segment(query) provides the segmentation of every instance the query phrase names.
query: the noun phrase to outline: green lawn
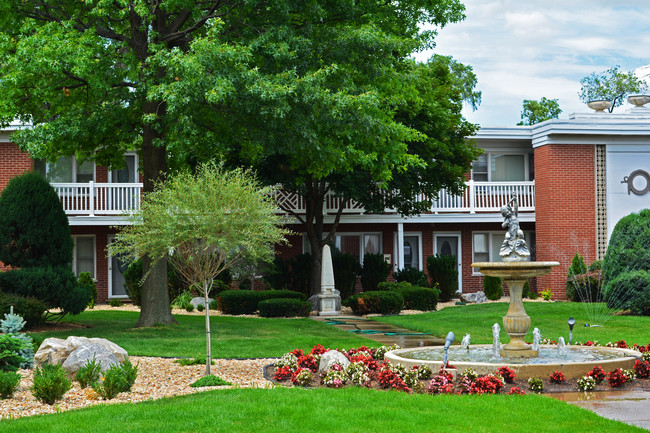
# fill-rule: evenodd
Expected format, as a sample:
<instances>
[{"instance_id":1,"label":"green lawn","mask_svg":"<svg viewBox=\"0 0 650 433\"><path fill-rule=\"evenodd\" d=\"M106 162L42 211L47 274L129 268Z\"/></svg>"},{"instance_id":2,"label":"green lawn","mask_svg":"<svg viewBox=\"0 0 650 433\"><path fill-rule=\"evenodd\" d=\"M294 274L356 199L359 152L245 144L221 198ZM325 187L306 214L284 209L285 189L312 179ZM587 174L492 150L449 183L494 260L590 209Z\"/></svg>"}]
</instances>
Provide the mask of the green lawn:
<instances>
[{"instance_id":1,"label":"green lawn","mask_svg":"<svg viewBox=\"0 0 650 433\"><path fill-rule=\"evenodd\" d=\"M568 343L568 330L567 319L572 316L577 320L574 329L574 341L598 340L602 344L623 339L629 344L650 344L650 335L647 330L650 326L650 317L626 316L612 316L600 327L585 327L584 323L588 323L588 316L584 304L567 302L544 303L536 302L524 302L526 312L531 318L531 325L527 340L532 342L532 332L535 327L539 328L543 336L555 340L563 336ZM492 343L492 324L497 323L502 327L502 317L507 313L508 303L490 303L446 308L440 311L416 315L378 317L374 319L421 332L426 332L444 338L449 331L454 331L457 343L465 334L470 333L472 343ZM508 341L508 336L501 329L501 341Z\"/></svg>"},{"instance_id":2,"label":"green lawn","mask_svg":"<svg viewBox=\"0 0 650 433\"><path fill-rule=\"evenodd\" d=\"M212 354L216 358L278 357L295 348L310 349L315 345L320 343L327 347L351 348L362 345L379 346L376 342L353 334L341 331L332 326L309 319L274 319L227 317L212 316L211 320L212 342ZM92 327L53 332L38 333L39 337L52 337L65 338L70 335L106 338L123 347L129 354L147 356L196 357L205 355L205 316L176 315L177 325L163 326L148 328L133 328L137 321L139 313L120 311L91 311L64 319L69 322Z\"/></svg>"},{"instance_id":3,"label":"green lawn","mask_svg":"<svg viewBox=\"0 0 650 433\"><path fill-rule=\"evenodd\" d=\"M547 397L534 395L520 396L440 396L418 395L353 388L340 390L324 389L291 389L281 388L272 390L257 389L223 390L138 404L110 405L57 414L0 422L0 432L22 433L75 432L92 433L163 432L167 433L182 432L356 432L360 433L395 432L497 432L501 433L538 432L641 432L645 430L602 418L588 411Z\"/></svg>"}]
</instances>

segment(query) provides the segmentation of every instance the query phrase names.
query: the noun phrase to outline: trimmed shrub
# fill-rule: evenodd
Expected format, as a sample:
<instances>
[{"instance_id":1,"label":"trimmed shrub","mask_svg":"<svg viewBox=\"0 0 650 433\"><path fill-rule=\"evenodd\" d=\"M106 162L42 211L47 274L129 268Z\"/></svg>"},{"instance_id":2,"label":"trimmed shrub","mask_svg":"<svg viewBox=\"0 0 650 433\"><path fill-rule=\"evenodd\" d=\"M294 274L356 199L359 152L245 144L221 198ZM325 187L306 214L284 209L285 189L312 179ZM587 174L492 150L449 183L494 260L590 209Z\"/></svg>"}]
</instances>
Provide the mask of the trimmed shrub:
<instances>
[{"instance_id":1,"label":"trimmed shrub","mask_svg":"<svg viewBox=\"0 0 650 433\"><path fill-rule=\"evenodd\" d=\"M89 308L93 309L97 300L97 288L93 279L90 272L84 272L79 274L78 283L83 288L87 291L91 293L91 299L88 305Z\"/></svg>"},{"instance_id":2,"label":"trimmed shrub","mask_svg":"<svg viewBox=\"0 0 650 433\"><path fill-rule=\"evenodd\" d=\"M584 261L584 258L577 253L576 253L572 260L571 264L567 271L567 275L565 292L568 299L572 301L576 301L580 300L576 292L575 279L577 275L581 275L587 273L587 267Z\"/></svg>"},{"instance_id":3,"label":"trimmed shrub","mask_svg":"<svg viewBox=\"0 0 650 433\"><path fill-rule=\"evenodd\" d=\"M396 282L407 282L415 286L424 287L428 286L426 274L418 269L413 267L411 267L397 270L392 274Z\"/></svg>"},{"instance_id":4,"label":"trimmed shrub","mask_svg":"<svg viewBox=\"0 0 650 433\"><path fill-rule=\"evenodd\" d=\"M50 405L61 399L66 392L72 388L72 382L68 378L66 372L60 364L43 364L42 368L36 368L34 371L33 385L31 389L32 393L37 400Z\"/></svg>"},{"instance_id":5,"label":"trimmed shrub","mask_svg":"<svg viewBox=\"0 0 650 433\"><path fill-rule=\"evenodd\" d=\"M346 304L353 310L354 314L360 315L371 314L396 314L400 312L404 305L404 298L398 291L374 291L351 296L346 300Z\"/></svg>"},{"instance_id":6,"label":"trimmed shrub","mask_svg":"<svg viewBox=\"0 0 650 433\"><path fill-rule=\"evenodd\" d=\"M622 273L608 284L609 291L604 294L605 300L609 308L629 310L636 315L650 315L650 272L643 270L635 270ZM620 291L624 291L624 296L622 296Z\"/></svg>"},{"instance_id":7,"label":"trimmed shrub","mask_svg":"<svg viewBox=\"0 0 650 433\"><path fill-rule=\"evenodd\" d=\"M485 276L483 280L483 289L486 296L489 300L498 300L503 296L502 279L499 277Z\"/></svg>"},{"instance_id":8,"label":"trimmed shrub","mask_svg":"<svg viewBox=\"0 0 650 433\"><path fill-rule=\"evenodd\" d=\"M336 289L340 291L340 295L343 300L354 293L356 281L360 272L359 258L351 254L342 253L336 248L332 248L332 262Z\"/></svg>"},{"instance_id":9,"label":"trimmed shrub","mask_svg":"<svg viewBox=\"0 0 650 433\"><path fill-rule=\"evenodd\" d=\"M227 290L219 294L216 298L219 310L226 314L238 315L243 314L253 314L257 311L259 302L263 300L277 298L294 298L304 301L307 297L302 293L286 290L272 290L260 291L238 290Z\"/></svg>"},{"instance_id":10,"label":"trimmed shrub","mask_svg":"<svg viewBox=\"0 0 650 433\"><path fill-rule=\"evenodd\" d=\"M25 330L36 326L43 322L43 314L47 309L47 307L43 301L31 296L25 296L8 293L0 293L0 315L2 316L9 313L12 305L14 308L14 313L19 314L26 321Z\"/></svg>"},{"instance_id":11,"label":"trimmed shrub","mask_svg":"<svg viewBox=\"0 0 650 433\"><path fill-rule=\"evenodd\" d=\"M0 261L9 266L16 268L22 268L48 266L55 267L69 266L72 261L73 245L69 224L57 193L45 179L37 174L29 172L11 179L0 197Z\"/></svg>"},{"instance_id":12,"label":"trimmed shrub","mask_svg":"<svg viewBox=\"0 0 650 433\"><path fill-rule=\"evenodd\" d=\"M435 288L428 288L412 286L411 284L406 282L395 283L385 282L378 285L380 291L395 291L400 293L404 299L404 308L408 309L426 311L431 311L436 309L440 291Z\"/></svg>"},{"instance_id":13,"label":"trimmed shrub","mask_svg":"<svg viewBox=\"0 0 650 433\"><path fill-rule=\"evenodd\" d=\"M378 290L378 284L385 282L389 275L391 270L391 265L384 260L383 254L364 254L364 260L360 275L361 284L364 292L374 291Z\"/></svg>"},{"instance_id":14,"label":"trimmed shrub","mask_svg":"<svg viewBox=\"0 0 650 433\"><path fill-rule=\"evenodd\" d=\"M189 385L192 387L197 387L218 386L223 386L232 385L231 383L224 380L217 376L213 375L207 375L209 376L204 376L199 379L191 384Z\"/></svg>"},{"instance_id":15,"label":"trimmed shrub","mask_svg":"<svg viewBox=\"0 0 650 433\"><path fill-rule=\"evenodd\" d=\"M19 369L26 360L21 354L21 352L25 347L25 342L12 335L4 334L0 334L0 371L15 371Z\"/></svg>"},{"instance_id":16,"label":"trimmed shrub","mask_svg":"<svg viewBox=\"0 0 650 433\"><path fill-rule=\"evenodd\" d=\"M75 379L79 382L81 388L85 388L90 385L94 383L98 382L101 376L101 365L94 358L90 360L77 371L75 375Z\"/></svg>"},{"instance_id":17,"label":"trimmed shrub","mask_svg":"<svg viewBox=\"0 0 650 433\"><path fill-rule=\"evenodd\" d=\"M448 302L454 297L458 290L458 273L456 257L452 256L441 256L435 255L427 258L427 268L431 282L431 286L435 287L436 283L441 292L439 301L443 302Z\"/></svg>"},{"instance_id":18,"label":"trimmed shrub","mask_svg":"<svg viewBox=\"0 0 650 433\"><path fill-rule=\"evenodd\" d=\"M51 308L60 308L66 313L77 314L85 310L92 298L92 294L88 287L79 284L77 278L68 265L57 267L39 267L18 269L0 273L0 287L4 292L18 294L24 296L32 296L43 301Z\"/></svg>"},{"instance_id":19,"label":"trimmed shrub","mask_svg":"<svg viewBox=\"0 0 650 433\"><path fill-rule=\"evenodd\" d=\"M259 315L263 317L304 317L308 316L313 305L309 302L293 298L274 298L261 301L258 303Z\"/></svg>"},{"instance_id":20,"label":"trimmed shrub","mask_svg":"<svg viewBox=\"0 0 650 433\"><path fill-rule=\"evenodd\" d=\"M130 391L134 383L137 376L137 367L132 365L128 359L118 365L114 364L105 372L101 382L96 382L91 384L93 390L101 397L106 400L112 399L120 393Z\"/></svg>"},{"instance_id":21,"label":"trimmed shrub","mask_svg":"<svg viewBox=\"0 0 650 433\"><path fill-rule=\"evenodd\" d=\"M16 390L20 382L21 378L20 374L13 372L0 372L0 399L7 399L12 397Z\"/></svg>"}]
</instances>

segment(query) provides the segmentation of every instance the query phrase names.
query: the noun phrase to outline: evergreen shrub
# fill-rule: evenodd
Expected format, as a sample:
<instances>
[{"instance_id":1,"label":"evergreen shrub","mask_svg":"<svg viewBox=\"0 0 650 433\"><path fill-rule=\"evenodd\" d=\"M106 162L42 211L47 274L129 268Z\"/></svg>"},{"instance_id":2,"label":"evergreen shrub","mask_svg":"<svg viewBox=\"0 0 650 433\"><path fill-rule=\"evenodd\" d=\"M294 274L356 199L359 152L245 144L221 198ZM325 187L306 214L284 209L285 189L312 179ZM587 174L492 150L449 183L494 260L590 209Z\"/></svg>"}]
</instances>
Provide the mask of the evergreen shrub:
<instances>
[{"instance_id":1,"label":"evergreen shrub","mask_svg":"<svg viewBox=\"0 0 650 433\"><path fill-rule=\"evenodd\" d=\"M257 311L259 302L263 300L277 298L293 298L302 300L306 300L306 294L288 290L271 290L261 291L239 290L227 290L219 294L216 298L219 310L226 314L238 315L243 314L253 314Z\"/></svg>"},{"instance_id":2,"label":"evergreen shrub","mask_svg":"<svg viewBox=\"0 0 650 433\"><path fill-rule=\"evenodd\" d=\"M20 374L12 371L8 372L0 372L0 399L7 399L12 397L16 390L20 382L21 378Z\"/></svg>"},{"instance_id":3,"label":"evergreen shrub","mask_svg":"<svg viewBox=\"0 0 650 433\"><path fill-rule=\"evenodd\" d=\"M300 292L308 296L310 293L310 278L311 254L307 253L294 256L291 262L291 284L289 288L294 291Z\"/></svg>"},{"instance_id":4,"label":"evergreen shrub","mask_svg":"<svg viewBox=\"0 0 650 433\"><path fill-rule=\"evenodd\" d=\"M141 258L131 262L123 274L125 279L125 289L127 295L134 305L141 306L142 277L143 275L143 261ZM188 289L181 278L176 271L173 266L168 264L168 271L169 299L172 300L176 298L181 294ZM217 280L216 279L212 290L218 289Z\"/></svg>"},{"instance_id":5,"label":"evergreen shrub","mask_svg":"<svg viewBox=\"0 0 650 433\"><path fill-rule=\"evenodd\" d=\"M332 248L332 263L336 289L339 290L341 298L344 299L348 297L354 293L356 282L361 270L358 257L351 254L341 253L337 248Z\"/></svg>"},{"instance_id":6,"label":"evergreen shrub","mask_svg":"<svg viewBox=\"0 0 650 433\"><path fill-rule=\"evenodd\" d=\"M378 284L385 282L390 274L391 269L391 265L384 260L383 254L365 254L360 276L361 283L364 292L374 291L378 290Z\"/></svg>"},{"instance_id":7,"label":"evergreen shrub","mask_svg":"<svg viewBox=\"0 0 650 433\"><path fill-rule=\"evenodd\" d=\"M25 342L13 335L5 334L0 334L0 371L15 371L22 367L23 363L27 361L21 354L25 346Z\"/></svg>"},{"instance_id":8,"label":"evergreen shrub","mask_svg":"<svg viewBox=\"0 0 650 433\"><path fill-rule=\"evenodd\" d=\"M395 291L400 293L404 299L404 308L408 309L426 311L432 311L436 309L437 304L440 292L438 289L413 286L409 283L405 282L395 283L386 282L379 284L378 289L381 291Z\"/></svg>"},{"instance_id":9,"label":"evergreen shrub","mask_svg":"<svg viewBox=\"0 0 650 433\"><path fill-rule=\"evenodd\" d=\"M458 290L458 274L456 257L452 256L440 256L436 255L427 257L427 268L431 282L431 286L440 288L440 302L448 302L454 297Z\"/></svg>"},{"instance_id":10,"label":"evergreen shrub","mask_svg":"<svg viewBox=\"0 0 650 433\"><path fill-rule=\"evenodd\" d=\"M82 286L87 291L91 293L91 299L88 307L92 309L95 305L97 300L97 288L95 283L90 273L91 272L84 272L79 274L78 282L80 286Z\"/></svg>"},{"instance_id":11,"label":"evergreen shrub","mask_svg":"<svg viewBox=\"0 0 650 433\"><path fill-rule=\"evenodd\" d=\"M276 290L289 289L291 285L291 260L280 257L276 257L272 262L267 265L263 271L263 278L270 288Z\"/></svg>"},{"instance_id":12,"label":"evergreen shrub","mask_svg":"<svg viewBox=\"0 0 650 433\"><path fill-rule=\"evenodd\" d=\"M650 272L643 270L635 270L621 273L619 276L610 282L611 291L619 287L624 288L625 292L625 296L606 296L613 294L610 292L605 295L608 307L617 309L630 310L633 315L650 315Z\"/></svg>"},{"instance_id":13,"label":"evergreen shrub","mask_svg":"<svg viewBox=\"0 0 650 433\"><path fill-rule=\"evenodd\" d=\"M67 376L66 372L60 364L46 364L39 368L34 369L33 385L31 389L32 393L37 400L47 404L52 405L57 401L61 399L66 392L70 390L72 386L72 382Z\"/></svg>"},{"instance_id":14,"label":"evergreen shrub","mask_svg":"<svg viewBox=\"0 0 650 433\"><path fill-rule=\"evenodd\" d=\"M14 313L18 314L23 317L26 323L25 328L29 329L39 325L43 322L43 313L48 309L44 302L32 296L25 296L9 293L0 293L0 315L8 314L12 306L14 307Z\"/></svg>"},{"instance_id":15,"label":"evergreen shrub","mask_svg":"<svg viewBox=\"0 0 650 433\"><path fill-rule=\"evenodd\" d=\"M418 269L413 267L411 267L397 270L392 274L396 282L407 282L415 286L424 287L428 286L426 274Z\"/></svg>"},{"instance_id":16,"label":"evergreen shrub","mask_svg":"<svg viewBox=\"0 0 650 433\"><path fill-rule=\"evenodd\" d=\"M354 295L346 300L346 305L350 307L354 313L358 315L375 314L396 314L400 312L404 305L404 298L398 291L373 291Z\"/></svg>"},{"instance_id":17,"label":"evergreen shrub","mask_svg":"<svg viewBox=\"0 0 650 433\"><path fill-rule=\"evenodd\" d=\"M294 298L274 298L272 299L263 300L258 303L259 314L260 316L269 318L274 317L304 317L308 316L313 305L309 302Z\"/></svg>"},{"instance_id":18,"label":"evergreen shrub","mask_svg":"<svg viewBox=\"0 0 650 433\"><path fill-rule=\"evenodd\" d=\"M101 364L94 359L90 360L77 371L75 375L75 379L79 382L81 388L86 388L94 383L98 382L101 376Z\"/></svg>"},{"instance_id":19,"label":"evergreen shrub","mask_svg":"<svg viewBox=\"0 0 650 433\"><path fill-rule=\"evenodd\" d=\"M490 300L499 300L503 295L502 279L499 277L485 276L483 280L483 290L486 296Z\"/></svg>"}]
</instances>

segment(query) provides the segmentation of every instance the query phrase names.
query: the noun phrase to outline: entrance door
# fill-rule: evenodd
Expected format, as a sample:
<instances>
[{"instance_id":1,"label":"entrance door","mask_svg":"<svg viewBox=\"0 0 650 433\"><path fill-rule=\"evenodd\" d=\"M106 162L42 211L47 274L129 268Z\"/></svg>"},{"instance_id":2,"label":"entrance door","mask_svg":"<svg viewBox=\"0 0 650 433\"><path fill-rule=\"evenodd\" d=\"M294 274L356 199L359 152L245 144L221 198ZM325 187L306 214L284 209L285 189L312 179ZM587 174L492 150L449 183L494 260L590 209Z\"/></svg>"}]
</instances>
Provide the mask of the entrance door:
<instances>
[{"instance_id":1,"label":"entrance door","mask_svg":"<svg viewBox=\"0 0 650 433\"><path fill-rule=\"evenodd\" d=\"M108 258L108 278L109 298L127 298L128 296L126 292L124 273L128 267L129 264L126 260L122 260L120 256L114 256L109 253ZM108 243L110 244L114 240L114 236L108 236Z\"/></svg>"},{"instance_id":2,"label":"entrance door","mask_svg":"<svg viewBox=\"0 0 650 433\"><path fill-rule=\"evenodd\" d=\"M440 256L453 256L456 258L456 262L458 273L458 291L462 293L462 255L460 252L461 238L460 233L443 233L434 235L434 246L436 254Z\"/></svg>"},{"instance_id":3,"label":"entrance door","mask_svg":"<svg viewBox=\"0 0 650 433\"><path fill-rule=\"evenodd\" d=\"M422 270L421 234L416 232L409 233L405 233L403 238L404 240L404 262L403 267L404 269L412 267L416 269ZM394 263L397 265L399 261L398 256L398 243L397 234L394 235L394 253L395 251Z\"/></svg>"}]
</instances>

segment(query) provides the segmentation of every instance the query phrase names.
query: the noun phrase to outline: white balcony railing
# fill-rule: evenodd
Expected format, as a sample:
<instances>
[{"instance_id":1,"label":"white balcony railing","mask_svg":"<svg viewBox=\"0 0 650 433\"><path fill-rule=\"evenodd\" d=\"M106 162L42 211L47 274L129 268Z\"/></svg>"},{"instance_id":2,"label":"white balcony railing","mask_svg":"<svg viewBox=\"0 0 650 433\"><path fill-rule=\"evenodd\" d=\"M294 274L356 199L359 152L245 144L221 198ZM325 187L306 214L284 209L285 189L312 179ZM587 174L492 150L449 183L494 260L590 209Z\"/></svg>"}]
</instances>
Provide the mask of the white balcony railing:
<instances>
[{"instance_id":1,"label":"white balcony railing","mask_svg":"<svg viewBox=\"0 0 650 433\"><path fill-rule=\"evenodd\" d=\"M429 212L434 213L461 213L498 212L510 199L513 193L518 196L519 212L533 212L535 208L535 188L534 181L514 182L476 182L471 180L466 183L466 187L462 195L452 195L441 189L438 198L434 202ZM278 190L276 194L276 201L281 208L290 210L298 214L305 214L305 202L302 196ZM341 202L340 198L328 195L325 202L324 211L329 214L336 213ZM363 213L363 207L354 201L348 200L344 202L343 214L356 214ZM395 212L391 209L386 209L385 212Z\"/></svg>"},{"instance_id":2,"label":"white balcony railing","mask_svg":"<svg viewBox=\"0 0 650 433\"><path fill-rule=\"evenodd\" d=\"M51 183L60 198L66 215L86 215L90 216L101 215L119 215L131 210L139 209L142 187L142 183L96 183L91 181L87 183Z\"/></svg>"}]
</instances>

